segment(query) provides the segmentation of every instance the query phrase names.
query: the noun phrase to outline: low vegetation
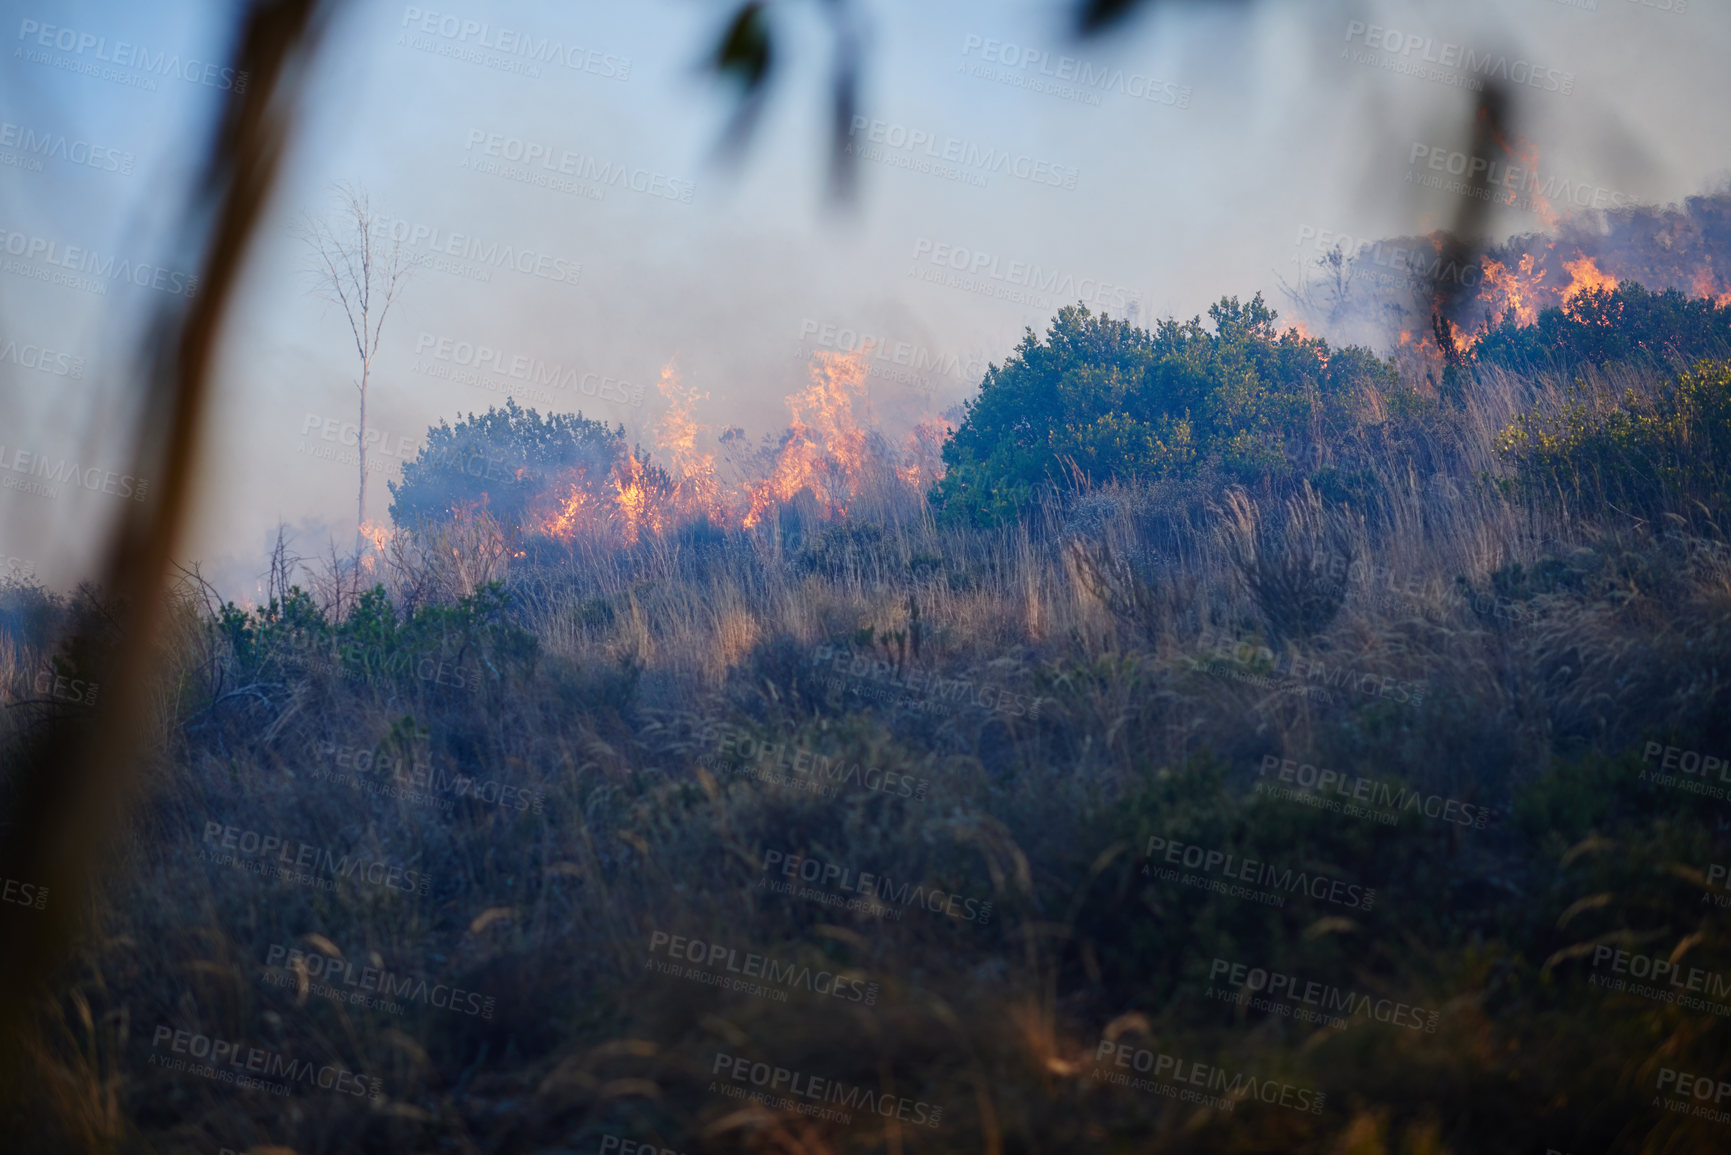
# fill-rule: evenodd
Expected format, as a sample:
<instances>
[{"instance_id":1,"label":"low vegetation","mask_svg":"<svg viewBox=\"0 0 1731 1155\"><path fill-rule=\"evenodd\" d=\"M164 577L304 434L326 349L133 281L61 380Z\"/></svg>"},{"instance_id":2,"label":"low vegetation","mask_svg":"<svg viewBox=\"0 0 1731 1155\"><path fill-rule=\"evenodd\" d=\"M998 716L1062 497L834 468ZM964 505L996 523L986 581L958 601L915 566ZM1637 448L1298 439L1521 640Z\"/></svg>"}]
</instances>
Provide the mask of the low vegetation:
<instances>
[{"instance_id":1,"label":"low vegetation","mask_svg":"<svg viewBox=\"0 0 1731 1155\"><path fill-rule=\"evenodd\" d=\"M509 530L534 474L450 498L420 463L405 470L392 514L420 536L366 569L303 570L282 554L264 607L221 605L189 577L160 671L151 797L87 921L89 943L31 1024L34 1080L12 1090L3 1127L31 1149L596 1152L613 1136L679 1150L1498 1152L1715 1149L1724 1125L1654 1105L1661 1071L1722 1072L1731 978L1723 841L1731 816L1731 771L1702 772L1730 750L1731 554L1724 536L1731 365L1571 355L1566 379L1508 350L1583 321L1486 338L1458 404L1398 376L1386 361L1284 330L1259 298L1146 332L1075 307L990 371L943 455L949 472L887 516L696 531L538 554ZM164 1027L339 1065L377 1081L377 1099L297 1085L286 1099L162 1067ZM603 425L507 408L429 439L521 467L629 452ZM910 1104L902 1118L853 1103L849 1122L747 1098L752 1061ZM54 661L64 602L16 583L0 602L9 685ZM265 837L418 872L424 894L327 873L328 888L255 871ZM482 1012L404 994L378 1007L352 1001L349 964L480 995ZM1702 1006L1642 995L1633 958L1700 969ZM1252 972L1331 992L1332 1009L1255 988ZM4 725L79 704L14 699ZM674 973L699 963L730 986Z\"/></svg>"}]
</instances>

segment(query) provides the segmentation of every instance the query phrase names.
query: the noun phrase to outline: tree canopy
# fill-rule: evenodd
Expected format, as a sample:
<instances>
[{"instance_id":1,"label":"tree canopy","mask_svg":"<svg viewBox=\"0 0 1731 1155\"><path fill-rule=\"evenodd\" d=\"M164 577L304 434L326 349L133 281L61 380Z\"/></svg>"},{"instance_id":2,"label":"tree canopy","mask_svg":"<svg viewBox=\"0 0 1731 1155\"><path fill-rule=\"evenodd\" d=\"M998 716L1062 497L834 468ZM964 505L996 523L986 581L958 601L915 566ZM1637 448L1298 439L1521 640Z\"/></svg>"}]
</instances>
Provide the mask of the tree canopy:
<instances>
[{"instance_id":1,"label":"tree canopy","mask_svg":"<svg viewBox=\"0 0 1731 1155\"><path fill-rule=\"evenodd\" d=\"M428 430L426 443L414 459L403 464L401 482L391 482L391 518L399 527L449 516L454 509L485 500L491 514L504 524L519 525L527 506L559 471L581 466L590 478L605 477L630 451L622 425L614 427L578 414L550 414L545 417L508 399L504 408L491 407L480 417L471 412L452 426L443 420Z\"/></svg>"}]
</instances>

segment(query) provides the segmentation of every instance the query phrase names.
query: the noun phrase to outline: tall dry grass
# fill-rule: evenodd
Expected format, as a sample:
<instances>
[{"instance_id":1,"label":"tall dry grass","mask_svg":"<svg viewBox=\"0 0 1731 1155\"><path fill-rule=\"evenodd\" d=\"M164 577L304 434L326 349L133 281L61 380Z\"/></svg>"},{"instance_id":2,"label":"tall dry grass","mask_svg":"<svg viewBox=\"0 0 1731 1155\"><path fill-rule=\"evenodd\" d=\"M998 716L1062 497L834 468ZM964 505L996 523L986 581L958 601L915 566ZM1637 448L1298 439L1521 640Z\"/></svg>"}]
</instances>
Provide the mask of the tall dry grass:
<instances>
[{"instance_id":1,"label":"tall dry grass","mask_svg":"<svg viewBox=\"0 0 1731 1155\"><path fill-rule=\"evenodd\" d=\"M1655 1042L1699 1057L1701 1044L1657 1012L1608 1021L1578 984L1558 994L1537 972L1576 893L1573 869L1516 812L1585 754L1613 758L1657 733L1707 742L1722 695L1702 638L1724 639L1731 612L1731 558L1712 542L1508 499L1494 485L1494 434L1513 414L1562 395L1494 376L1463 413L1369 457L1382 498L1348 517L1309 494L1150 487L1100 490L995 532L941 528L909 501L879 519L716 540L692 534L530 566L485 531L408 543L378 571L402 605L440 604L502 574L515 618L540 644L534 667L462 686L313 665L248 683L193 582L177 602L154 702L151 802L121 850L127 869L88 913L89 944L32 1021L39 1082L13 1122L31 1142L83 1150L594 1151L609 1133L681 1150L1517 1151L1583 1142L1635 1107ZM1376 912L1252 907L1149 888L1137 869L1149 833L1253 847L1382 886ZM1219 950L1353 980L1445 1012L1435 1037L1361 1023L1338 1035L1202 1003L1198 983ZM1268 754L1339 767L1491 807L1498 824L1468 833L1407 825L1385 833L1252 797L1256 765ZM1102 1037L1329 1091L1320 1116L1244 1102L1228 1114L1107 1087L1089 1076ZM383 1103L303 1089L281 1100L151 1066L153 1032L165 1025L334 1062L381 1080ZM424 900L345 882L329 893L201 861L208 822L236 825L428 870L434 883ZM941 1129L861 1117L846 1127L711 1091L718 1051L944 1105ZM759 887L768 850L797 853L994 903L987 924L917 909L875 919ZM785 1004L652 972L657 931L876 982L874 1006L794 990ZM445 982L495 1000L490 1019L410 1003L401 1016L321 999L308 965L266 967L273 945ZM322 743L542 792L541 812L457 796L450 810L314 779L333 768ZM750 774L744 741L775 743L924 781L923 799L855 788L829 798ZM1345 691L1298 693L1266 668L1291 656L1424 687L1422 704ZM908 669L1022 695L1022 710L903 692L870 702L826 682L881 689ZM1658 1115L1627 1133L1627 1149L1674 1150L1693 1133ZM353 612L359 574L327 571L316 586L330 616ZM1499 589L1514 562L1565 576L1556 590ZM1210 662L1224 637L1248 657Z\"/></svg>"}]
</instances>

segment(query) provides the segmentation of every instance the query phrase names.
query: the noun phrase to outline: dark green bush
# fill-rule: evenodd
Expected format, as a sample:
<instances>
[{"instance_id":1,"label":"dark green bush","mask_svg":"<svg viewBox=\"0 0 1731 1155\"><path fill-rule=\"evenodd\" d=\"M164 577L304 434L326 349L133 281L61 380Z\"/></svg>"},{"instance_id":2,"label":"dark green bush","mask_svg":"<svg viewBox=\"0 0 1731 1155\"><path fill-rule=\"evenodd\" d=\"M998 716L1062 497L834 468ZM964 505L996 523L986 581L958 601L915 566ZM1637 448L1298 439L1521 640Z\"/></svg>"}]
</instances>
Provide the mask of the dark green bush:
<instances>
[{"instance_id":1,"label":"dark green bush","mask_svg":"<svg viewBox=\"0 0 1731 1155\"><path fill-rule=\"evenodd\" d=\"M396 525L406 527L450 517L455 510L485 504L487 511L505 527L520 527L531 502L553 485L564 480L578 481L599 495L609 485L614 469L625 464L634 451L626 441L623 426L614 427L577 415L553 413L542 418L535 409L524 410L508 399L504 409L490 407L484 415L470 414L452 426L443 421L429 429L425 447L402 467L402 480L390 482L390 516ZM670 479L639 450L635 453L651 488L671 489Z\"/></svg>"},{"instance_id":2,"label":"dark green bush","mask_svg":"<svg viewBox=\"0 0 1731 1155\"><path fill-rule=\"evenodd\" d=\"M1394 368L1363 349L1332 350L1325 342L1275 328L1277 316L1258 295L1246 305L1230 297L1209 308L1215 332L1205 331L1199 317L1183 324L1166 319L1151 332L1077 306L1061 309L1042 342L1030 331L1004 366L989 366L977 397L965 405L965 418L943 449L948 472L932 493L944 519L983 525L1015 520L1045 491L1129 481L1192 477L1209 468L1241 482L1290 477L1294 444L1336 443L1364 420L1366 391L1393 387Z\"/></svg>"},{"instance_id":3,"label":"dark green bush","mask_svg":"<svg viewBox=\"0 0 1731 1155\"><path fill-rule=\"evenodd\" d=\"M1707 299L1692 299L1674 289L1652 294L1637 282L1624 282L1611 291L1587 290L1567 306L1541 312L1535 323L1522 327L1510 316L1482 337L1472 353L1477 363L1524 373L1547 369L1567 371L1583 364L1603 366L1617 362L1667 370L1677 361L1692 362L1702 358L1731 356L1731 306L1719 306Z\"/></svg>"}]
</instances>

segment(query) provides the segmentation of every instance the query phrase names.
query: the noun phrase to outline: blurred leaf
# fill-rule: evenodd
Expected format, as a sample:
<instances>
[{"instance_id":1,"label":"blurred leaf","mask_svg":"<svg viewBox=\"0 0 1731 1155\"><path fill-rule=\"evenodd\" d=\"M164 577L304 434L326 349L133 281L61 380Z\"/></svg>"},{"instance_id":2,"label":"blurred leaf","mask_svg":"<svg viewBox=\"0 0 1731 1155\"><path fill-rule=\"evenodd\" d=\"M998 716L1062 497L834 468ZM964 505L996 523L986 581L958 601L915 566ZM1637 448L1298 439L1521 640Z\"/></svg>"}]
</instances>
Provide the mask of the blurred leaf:
<instances>
[{"instance_id":1,"label":"blurred leaf","mask_svg":"<svg viewBox=\"0 0 1731 1155\"><path fill-rule=\"evenodd\" d=\"M1096 35L1121 21L1133 9L1138 6L1141 0L1082 0L1077 13L1077 27L1081 35L1088 36Z\"/></svg>"},{"instance_id":2,"label":"blurred leaf","mask_svg":"<svg viewBox=\"0 0 1731 1155\"><path fill-rule=\"evenodd\" d=\"M713 58L713 65L718 74L738 79L748 94L757 92L767 77L773 62L772 42L764 13L764 3L752 0L740 8L726 30Z\"/></svg>"}]
</instances>

